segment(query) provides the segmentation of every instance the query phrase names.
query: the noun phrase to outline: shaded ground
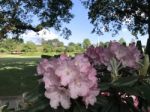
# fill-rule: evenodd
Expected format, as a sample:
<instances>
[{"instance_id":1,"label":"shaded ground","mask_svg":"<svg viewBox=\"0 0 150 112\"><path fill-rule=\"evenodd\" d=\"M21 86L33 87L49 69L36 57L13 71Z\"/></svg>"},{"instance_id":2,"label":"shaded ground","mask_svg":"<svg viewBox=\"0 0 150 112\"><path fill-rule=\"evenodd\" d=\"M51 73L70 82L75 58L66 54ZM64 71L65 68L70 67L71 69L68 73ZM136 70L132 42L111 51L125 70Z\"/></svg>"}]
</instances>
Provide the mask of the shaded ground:
<instances>
[{"instance_id":1,"label":"shaded ground","mask_svg":"<svg viewBox=\"0 0 150 112\"><path fill-rule=\"evenodd\" d=\"M39 60L39 58L0 58L0 96L15 96L20 95L25 92L28 91L32 90L37 84L37 81L34 75L36 72L36 66Z\"/></svg>"}]
</instances>

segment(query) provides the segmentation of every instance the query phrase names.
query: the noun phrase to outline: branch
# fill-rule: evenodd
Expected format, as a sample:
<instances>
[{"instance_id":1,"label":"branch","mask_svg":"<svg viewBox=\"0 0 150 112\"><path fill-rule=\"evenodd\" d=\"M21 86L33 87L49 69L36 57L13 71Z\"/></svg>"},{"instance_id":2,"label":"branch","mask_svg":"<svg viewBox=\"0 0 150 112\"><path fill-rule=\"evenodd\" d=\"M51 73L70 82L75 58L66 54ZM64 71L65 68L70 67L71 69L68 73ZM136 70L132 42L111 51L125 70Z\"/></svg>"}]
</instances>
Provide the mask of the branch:
<instances>
[{"instance_id":1,"label":"branch","mask_svg":"<svg viewBox=\"0 0 150 112\"><path fill-rule=\"evenodd\" d=\"M40 31L40 29L41 31L43 27L37 26L35 29L33 26L29 25L15 25L16 28L19 29L17 28L24 30L32 30L36 32Z\"/></svg>"}]
</instances>

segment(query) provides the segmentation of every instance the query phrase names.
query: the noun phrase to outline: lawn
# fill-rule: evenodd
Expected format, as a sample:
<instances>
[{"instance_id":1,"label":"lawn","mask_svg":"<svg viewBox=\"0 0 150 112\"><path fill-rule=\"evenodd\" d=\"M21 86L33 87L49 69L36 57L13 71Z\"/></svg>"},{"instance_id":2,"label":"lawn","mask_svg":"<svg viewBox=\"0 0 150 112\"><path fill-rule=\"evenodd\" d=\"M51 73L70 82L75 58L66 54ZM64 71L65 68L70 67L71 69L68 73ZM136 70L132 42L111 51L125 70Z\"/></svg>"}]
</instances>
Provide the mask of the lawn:
<instances>
[{"instance_id":1,"label":"lawn","mask_svg":"<svg viewBox=\"0 0 150 112\"><path fill-rule=\"evenodd\" d=\"M13 96L20 95L25 92L32 90L37 84L37 81L34 75L36 74L36 66L39 60L40 59L36 57L32 58L31 57L25 58L26 57L19 58L10 57L6 58L0 58L0 96Z\"/></svg>"}]
</instances>

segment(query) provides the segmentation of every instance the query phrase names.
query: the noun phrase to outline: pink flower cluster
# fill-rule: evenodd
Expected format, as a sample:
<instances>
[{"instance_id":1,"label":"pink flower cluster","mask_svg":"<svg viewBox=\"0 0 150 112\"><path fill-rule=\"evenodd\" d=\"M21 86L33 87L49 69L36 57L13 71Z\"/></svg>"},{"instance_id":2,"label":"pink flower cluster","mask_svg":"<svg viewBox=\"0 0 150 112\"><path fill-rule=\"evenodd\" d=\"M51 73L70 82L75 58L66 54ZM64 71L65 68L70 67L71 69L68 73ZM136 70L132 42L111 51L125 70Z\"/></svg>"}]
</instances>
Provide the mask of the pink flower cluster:
<instances>
[{"instance_id":1,"label":"pink flower cluster","mask_svg":"<svg viewBox=\"0 0 150 112\"><path fill-rule=\"evenodd\" d=\"M133 43L126 47L126 46L119 44L121 43L115 42L110 42L107 48L100 47L102 46L96 47L92 46L88 48L85 54L93 64L101 64L107 66L109 66L110 62L111 59L114 58L120 62L121 62L124 67L129 67L137 69L138 67L141 56L141 54L139 50L137 48L134 43Z\"/></svg>"},{"instance_id":2,"label":"pink flower cluster","mask_svg":"<svg viewBox=\"0 0 150 112\"><path fill-rule=\"evenodd\" d=\"M43 77L42 81L45 83L45 87L46 91L45 90L45 95L49 100L50 98L50 106L55 109L60 105L65 109L66 109L70 108L71 104L70 98L75 99L76 99L79 97L81 97L87 108L89 104L92 105L96 102L96 97L99 93L99 92L96 75L96 71L91 65L88 59L83 56L85 55L78 55L73 59L71 59L63 55L59 58L56 59L56 58L50 60L44 59L40 62L37 68L37 70L38 74L43 76Z\"/></svg>"}]
</instances>

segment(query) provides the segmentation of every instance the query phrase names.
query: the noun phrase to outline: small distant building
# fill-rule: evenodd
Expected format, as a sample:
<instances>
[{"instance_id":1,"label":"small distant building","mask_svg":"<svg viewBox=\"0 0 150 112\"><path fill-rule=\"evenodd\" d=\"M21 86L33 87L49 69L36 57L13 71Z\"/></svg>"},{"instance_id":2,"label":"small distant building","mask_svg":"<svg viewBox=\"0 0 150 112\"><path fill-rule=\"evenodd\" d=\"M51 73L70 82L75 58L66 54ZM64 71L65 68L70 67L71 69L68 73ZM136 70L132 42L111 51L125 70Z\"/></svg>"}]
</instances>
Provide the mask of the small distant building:
<instances>
[{"instance_id":1,"label":"small distant building","mask_svg":"<svg viewBox=\"0 0 150 112\"><path fill-rule=\"evenodd\" d=\"M19 51L11 51L11 54L23 54L23 52Z\"/></svg>"}]
</instances>

